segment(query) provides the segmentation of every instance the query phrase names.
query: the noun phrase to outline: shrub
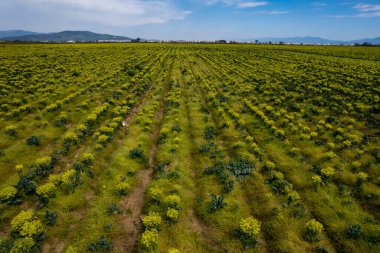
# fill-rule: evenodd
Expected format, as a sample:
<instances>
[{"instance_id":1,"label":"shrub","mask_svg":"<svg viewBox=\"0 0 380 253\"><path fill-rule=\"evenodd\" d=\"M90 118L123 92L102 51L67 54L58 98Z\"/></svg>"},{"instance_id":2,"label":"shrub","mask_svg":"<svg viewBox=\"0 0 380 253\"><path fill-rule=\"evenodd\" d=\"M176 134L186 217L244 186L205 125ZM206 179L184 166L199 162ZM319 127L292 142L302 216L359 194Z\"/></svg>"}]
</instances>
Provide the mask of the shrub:
<instances>
[{"instance_id":1,"label":"shrub","mask_svg":"<svg viewBox=\"0 0 380 253\"><path fill-rule=\"evenodd\" d=\"M2 202L6 202L11 200L15 197L17 193L17 189L15 187L11 186L6 186L0 190L0 201Z\"/></svg>"},{"instance_id":2,"label":"shrub","mask_svg":"<svg viewBox=\"0 0 380 253\"><path fill-rule=\"evenodd\" d=\"M224 201L224 195L222 195L218 197L216 195L212 194L211 195L211 202L209 210L210 213L213 213L220 209L221 209L228 205L222 201Z\"/></svg>"},{"instance_id":3,"label":"shrub","mask_svg":"<svg viewBox=\"0 0 380 253\"><path fill-rule=\"evenodd\" d=\"M252 217L247 217L249 218L242 219L239 223L239 228L238 233L240 240L244 243L246 247L249 247L255 245L257 241L256 239L260 231L261 223Z\"/></svg>"},{"instance_id":4,"label":"shrub","mask_svg":"<svg viewBox=\"0 0 380 253\"><path fill-rule=\"evenodd\" d=\"M299 195L296 191L292 190L289 192L288 192L287 196L287 200L288 204L294 203L295 202L300 199L300 197Z\"/></svg>"},{"instance_id":5,"label":"shrub","mask_svg":"<svg viewBox=\"0 0 380 253\"><path fill-rule=\"evenodd\" d=\"M272 170L276 168L276 167L275 163L274 163L270 161L266 161L264 167L268 170Z\"/></svg>"},{"instance_id":6,"label":"shrub","mask_svg":"<svg viewBox=\"0 0 380 253\"><path fill-rule=\"evenodd\" d=\"M21 164L19 164L15 166L15 170L21 175L24 168L25 167Z\"/></svg>"},{"instance_id":7,"label":"shrub","mask_svg":"<svg viewBox=\"0 0 380 253\"><path fill-rule=\"evenodd\" d=\"M163 194L163 190L157 186L153 186L155 187L150 188L150 195L152 200L158 202L158 204L161 200Z\"/></svg>"},{"instance_id":8,"label":"shrub","mask_svg":"<svg viewBox=\"0 0 380 253\"><path fill-rule=\"evenodd\" d=\"M39 221L40 220L35 219L34 214L32 211L28 210L29 211L21 211L16 217L15 216L11 222L11 226L14 231L19 232L19 234L23 237L39 238L45 231L43 224Z\"/></svg>"},{"instance_id":9,"label":"shrub","mask_svg":"<svg viewBox=\"0 0 380 253\"><path fill-rule=\"evenodd\" d=\"M294 147L290 149L289 154L293 157L294 157L300 154L300 150L301 149L297 148Z\"/></svg>"},{"instance_id":10,"label":"shrub","mask_svg":"<svg viewBox=\"0 0 380 253\"><path fill-rule=\"evenodd\" d=\"M94 161L94 155L91 153L85 153L81 156L80 161L84 166L89 167L93 165Z\"/></svg>"},{"instance_id":11,"label":"shrub","mask_svg":"<svg viewBox=\"0 0 380 253\"><path fill-rule=\"evenodd\" d=\"M178 209L180 204L181 200L179 196L175 194L171 194L173 195L170 195L165 198L165 202L169 207L176 208Z\"/></svg>"},{"instance_id":12,"label":"shrub","mask_svg":"<svg viewBox=\"0 0 380 253\"><path fill-rule=\"evenodd\" d=\"M5 133L9 136L16 136L17 132L17 127L14 125L10 125L5 128Z\"/></svg>"},{"instance_id":13,"label":"shrub","mask_svg":"<svg viewBox=\"0 0 380 253\"><path fill-rule=\"evenodd\" d=\"M361 231L361 226L358 224L350 224L347 230L347 234L349 238L354 239L355 239L355 240L360 238L362 234Z\"/></svg>"},{"instance_id":14,"label":"shrub","mask_svg":"<svg viewBox=\"0 0 380 253\"><path fill-rule=\"evenodd\" d=\"M88 134L89 131L88 130L87 126L83 125L85 124L80 124L76 127L76 132L77 130L78 134L84 135Z\"/></svg>"},{"instance_id":15,"label":"shrub","mask_svg":"<svg viewBox=\"0 0 380 253\"><path fill-rule=\"evenodd\" d=\"M52 165L52 161L51 157L41 157L43 158L36 159L36 162L35 160L34 166L40 169L44 170L48 170L50 169Z\"/></svg>"},{"instance_id":16,"label":"shrub","mask_svg":"<svg viewBox=\"0 0 380 253\"><path fill-rule=\"evenodd\" d=\"M145 157L144 152L140 149L135 148L135 149L129 151L129 157L132 159L144 159Z\"/></svg>"},{"instance_id":17,"label":"shrub","mask_svg":"<svg viewBox=\"0 0 380 253\"><path fill-rule=\"evenodd\" d=\"M68 191L73 191L75 186L77 185L79 180L79 176L75 170L74 169L70 169L62 174L62 180L61 182L63 187Z\"/></svg>"},{"instance_id":18,"label":"shrub","mask_svg":"<svg viewBox=\"0 0 380 253\"><path fill-rule=\"evenodd\" d=\"M58 216L57 212L55 211L46 211L45 214L43 222L49 226L53 226L56 222L56 220Z\"/></svg>"},{"instance_id":19,"label":"shrub","mask_svg":"<svg viewBox=\"0 0 380 253\"><path fill-rule=\"evenodd\" d=\"M115 188L116 189L116 193L122 196L124 196L128 194L130 186L127 182L121 182L117 184Z\"/></svg>"},{"instance_id":20,"label":"shrub","mask_svg":"<svg viewBox=\"0 0 380 253\"><path fill-rule=\"evenodd\" d=\"M68 131L65 135L63 139L65 143L70 144L70 143L75 144L77 143L79 139L76 133L72 131Z\"/></svg>"},{"instance_id":21,"label":"shrub","mask_svg":"<svg viewBox=\"0 0 380 253\"><path fill-rule=\"evenodd\" d=\"M330 160L336 157L335 153L332 151L328 151L330 152L325 153L324 157L328 160Z\"/></svg>"},{"instance_id":22,"label":"shrub","mask_svg":"<svg viewBox=\"0 0 380 253\"><path fill-rule=\"evenodd\" d=\"M314 187L318 187L319 186L323 183L321 177L318 175L313 175L311 179L312 183Z\"/></svg>"},{"instance_id":23,"label":"shrub","mask_svg":"<svg viewBox=\"0 0 380 253\"><path fill-rule=\"evenodd\" d=\"M166 211L166 216L170 222L176 222L178 218L178 214L179 214L178 210L172 208L168 208L167 213Z\"/></svg>"},{"instance_id":24,"label":"shrub","mask_svg":"<svg viewBox=\"0 0 380 253\"><path fill-rule=\"evenodd\" d=\"M324 167L326 168L322 168L321 173L323 178L326 180L330 179L335 173L335 172L334 168L330 167Z\"/></svg>"},{"instance_id":25,"label":"shrub","mask_svg":"<svg viewBox=\"0 0 380 253\"><path fill-rule=\"evenodd\" d=\"M58 127L62 126L67 123L68 123L68 118L66 113L65 112L61 112L60 114L54 122L54 125Z\"/></svg>"},{"instance_id":26,"label":"shrub","mask_svg":"<svg viewBox=\"0 0 380 253\"><path fill-rule=\"evenodd\" d=\"M95 114L89 114L86 119L86 124L91 126L92 125L96 122L97 118L97 115Z\"/></svg>"},{"instance_id":27,"label":"shrub","mask_svg":"<svg viewBox=\"0 0 380 253\"><path fill-rule=\"evenodd\" d=\"M142 220L143 225L146 230L155 229L159 229L159 228L161 224L162 220L161 216L157 213L152 212L148 215L143 217Z\"/></svg>"},{"instance_id":28,"label":"shrub","mask_svg":"<svg viewBox=\"0 0 380 253\"><path fill-rule=\"evenodd\" d=\"M35 146L39 146L41 143L41 141L39 137L35 136L31 136L26 139L26 144L28 145Z\"/></svg>"},{"instance_id":29,"label":"shrub","mask_svg":"<svg viewBox=\"0 0 380 253\"><path fill-rule=\"evenodd\" d=\"M56 187L54 183L48 182L38 187L36 193L37 191L37 194L44 198L50 198L55 197L56 189Z\"/></svg>"},{"instance_id":30,"label":"shrub","mask_svg":"<svg viewBox=\"0 0 380 253\"><path fill-rule=\"evenodd\" d=\"M352 161L351 167L353 171L357 171L361 166L361 163L358 161L354 161L353 163Z\"/></svg>"},{"instance_id":31,"label":"shrub","mask_svg":"<svg viewBox=\"0 0 380 253\"><path fill-rule=\"evenodd\" d=\"M218 134L218 131L213 127L210 126L206 127L204 132L205 136L205 139L208 140L214 139Z\"/></svg>"},{"instance_id":32,"label":"shrub","mask_svg":"<svg viewBox=\"0 0 380 253\"><path fill-rule=\"evenodd\" d=\"M151 230L147 230L142 234L141 239L141 244L143 248L149 250L153 250L156 246L158 242L158 234L157 230L153 230L155 229Z\"/></svg>"},{"instance_id":33,"label":"shrub","mask_svg":"<svg viewBox=\"0 0 380 253\"><path fill-rule=\"evenodd\" d=\"M314 219L313 219L306 223L305 238L307 240L312 242L315 241L319 241L323 230L323 225L319 222Z\"/></svg>"},{"instance_id":34,"label":"shrub","mask_svg":"<svg viewBox=\"0 0 380 253\"><path fill-rule=\"evenodd\" d=\"M49 176L48 181L52 183L56 186L60 184L61 182L61 177L58 175L52 174L50 175Z\"/></svg>"},{"instance_id":35,"label":"shrub","mask_svg":"<svg viewBox=\"0 0 380 253\"><path fill-rule=\"evenodd\" d=\"M118 207L117 206L115 203L111 203L107 208L107 214L110 215L118 214L122 213L121 209Z\"/></svg>"},{"instance_id":36,"label":"shrub","mask_svg":"<svg viewBox=\"0 0 380 253\"><path fill-rule=\"evenodd\" d=\"M168 253L180 253L180 251L179 250L174 248L170 248L168 251Z\"/></svg>"},{"instance_id":37,"label":"shrub","mask_svg":"<svg viewBox=\"0 0 380 253\"><path fill-rule=\"evenodd\" d=\"M11 249L10 253L27 253L31 252L32 249L35 244L34 240L33 239L29 237L24 237L26 238L20 238L15 240Z\"/></svg>"},{"instance_id":38,"label":"shrub","mask_svg":"<svg viewBox=\"0 0 380 253\"><path fill-rule=\"evenodd\" d=\"M112 250L112 244L106 237L102 236L97 240L98 241L92 242L88 245L88 250L91 252L101 251L108 252Z\"/></svg>"},{"instance_id":39,"label":"shrub","mask_svg":"<svg viewBox=\"0 0 380 253\"><path fill-rule=\"evenodd\" d=\"M357 182L355 182L359 185L362 185L366 180L367 182L368 176L368 174L364 172L360 172L358 173Z\"/></svg>"},{"instance_id":40,"label":"shrub","mask_svg":"<svg viewBox=\"0 0 380 253\"><path fill-rule=\"evenodd\" d=\"M31 237L36 238L40 235L45 232L44 226L43 225L40 220L33 220L29 222L25 222L19 231L21 236L26 237Z\"/></svg>"},{"instance_id":41,"label":"shrub","mask_svg":"<svg viewBox=\"0 0 380 253\"><path fill-rule=\"evenodd\" d=\"M251 174L255 167L255 165L248 160L243 158L240 159L231 161L227 164L226 168L234 174L237 178L241 180L242 178Z\"/></svg>"}]
</instances>

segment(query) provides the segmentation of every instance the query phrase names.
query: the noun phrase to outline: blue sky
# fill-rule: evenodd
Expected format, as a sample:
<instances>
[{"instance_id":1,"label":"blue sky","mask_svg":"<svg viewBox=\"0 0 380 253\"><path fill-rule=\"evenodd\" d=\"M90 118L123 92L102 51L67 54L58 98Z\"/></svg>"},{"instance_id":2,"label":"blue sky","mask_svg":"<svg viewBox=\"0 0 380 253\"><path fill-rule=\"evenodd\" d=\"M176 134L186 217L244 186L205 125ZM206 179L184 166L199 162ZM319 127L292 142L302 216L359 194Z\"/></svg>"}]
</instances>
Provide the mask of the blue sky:
<instances>
[{"instance_id":1,"label":"blue sky","mask_svg":"<svg viewBox=\"0 0 380 253\"><path fill-rule=\"evenodd\" d=\"M317 36L331 39L349 40L354 39L380 36L380 0L331 0L327 1L287 0L281 1L275 0L164 0L0 0L0 30L22 29L40 32L55 32L65 30L88 30L96 32L145 38L166 39L204 40L227 39L248 39L270 37Z\"/></svg>"}]
</instances>

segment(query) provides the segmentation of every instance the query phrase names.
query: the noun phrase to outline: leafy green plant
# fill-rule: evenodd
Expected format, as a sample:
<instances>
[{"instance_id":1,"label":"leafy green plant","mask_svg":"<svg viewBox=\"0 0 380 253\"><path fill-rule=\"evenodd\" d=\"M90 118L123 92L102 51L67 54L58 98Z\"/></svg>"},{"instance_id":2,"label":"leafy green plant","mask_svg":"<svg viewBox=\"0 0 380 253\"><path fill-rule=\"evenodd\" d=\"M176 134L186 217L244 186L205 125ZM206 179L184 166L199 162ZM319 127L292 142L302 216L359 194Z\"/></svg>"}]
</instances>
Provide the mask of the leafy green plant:
<instances>
[{"instance_id":1,"label":"leafy green plant","mask_svg":"<svg viewBox=\"0 0 380 253\"><path fill-rule=\"evenodd\" d=\"M245 246L247 248L254 246L257 242L257 237L260 232L261 225L259 221L252 217L248 217L248 218L241 219L239 223L239 229L237 230L237 234L239 238Z\"/></svg>"},{"instance_id":2,"label":"leafy green plant","mask_svg":"<svg viewBox=\"0 0 380 253\"><path fill-rule=\"evenodd\" d=\"M349 238L357 240L358 239L362 236L361 227L359 224L350 224L347 230L347 234Z\"/></svg>"},{"instance_id":3,"label":"leafy green plant","mask_svg":"<svg viewBox=\"0 0 380 253\"><path fill-rule=\"evenodd\" d=\"M31 136L26 139L26 144L32 146L40 146L41 144L41 139L39 137L35 136Z\"/></svg>"},{"instance_id":4,"label":"leafy green plant","mask_svg":"<svg viewBox=\"0 0 380 253\"><path fill-rule=\"evenodd\" d=\"M306 223L305 230L305 239L312 242L314 241L318 241L321 239L321 235L323 230L323 225L319 222L314 219L313 219Z\"/></svg>"},{"instance_id":5,"label":"leafy green plant","mask_svg":"<svg viewBox=\"0 0 380 253\"><path fill-rule=\"evenodd\" d=\"M104 236L101 236L99 239L94 242L89 243L88 248L89 251L92 252L100 251L101 252L108 252L112 250L112 245L111 241Z\"/></svg>"},{"instance_id":6,"label":"leafy green plant","mask_svg":"<svg viewBox=\"0 0 380 253\"><path fill-rule=\"evenodd\" d=\"M0 202L6 203L6 202L10 201L15 197L17 193L17 189L15 187L11 186L7 186L1 189L0 190Z\"/></svg>"},{"instance_id":7,"label":"leafy green plant","mask_svg":"<svg viewBox=\"0 0 380 253\"><path fill-rule=\"evenodd\" d=\"M147 230L142 233L140 242L143 248L152 252L157 245L158 241L158 234L157 230L153 229L154 230Z\"/></svg>"},{"instance_id":8,"label":"leafy green plant","mask_svg":"<svg viewBox=\"0 0 380 253\"><path fill-rule=\"evenodd\" d=\"M152 212L142 218L142 223L145 229L147 230L156 229L158 230L162 222L162 218L161 217L158 213Z\"/></svg>"},{"instance_id":9,"label":"leafy green plant","mask_svg":"<svg viewBox=\"0 0 380 253\"><path fill-rule=\"evenodd\" d=\"M223 207L227 206L227 203L224 203L224 195L220 195L219 197L215 196L217 195L211 194L211 201L209 209L210 214L211 213L213 213L220 209L225 208Z\"/></svg>"}]
</instances>

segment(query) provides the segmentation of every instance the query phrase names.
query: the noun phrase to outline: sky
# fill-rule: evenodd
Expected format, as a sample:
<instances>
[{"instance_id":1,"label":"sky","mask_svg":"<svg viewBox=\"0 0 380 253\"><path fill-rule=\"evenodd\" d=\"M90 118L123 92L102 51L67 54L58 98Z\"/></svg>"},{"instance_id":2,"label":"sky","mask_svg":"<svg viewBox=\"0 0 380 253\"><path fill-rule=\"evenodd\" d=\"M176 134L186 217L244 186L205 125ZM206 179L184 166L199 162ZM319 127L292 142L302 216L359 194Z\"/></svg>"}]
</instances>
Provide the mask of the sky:
<instances>
[{"instance_id":1,"label":"sky","mask_svg":"<svg viewBox=\"0 0 380 253\"><path fill-rule=\"evenodd\" d=\"M238 40L274 37L317 36L329 39L348 40L376 37L380 36L380 0L330 0L326 1L288 0L165 0L0 0L0 30L8 30L19 29L40 32L57 32L65 30L83 30L116 35L154 39L215 40L219 39Z\"/></svg>"}]
</instances>

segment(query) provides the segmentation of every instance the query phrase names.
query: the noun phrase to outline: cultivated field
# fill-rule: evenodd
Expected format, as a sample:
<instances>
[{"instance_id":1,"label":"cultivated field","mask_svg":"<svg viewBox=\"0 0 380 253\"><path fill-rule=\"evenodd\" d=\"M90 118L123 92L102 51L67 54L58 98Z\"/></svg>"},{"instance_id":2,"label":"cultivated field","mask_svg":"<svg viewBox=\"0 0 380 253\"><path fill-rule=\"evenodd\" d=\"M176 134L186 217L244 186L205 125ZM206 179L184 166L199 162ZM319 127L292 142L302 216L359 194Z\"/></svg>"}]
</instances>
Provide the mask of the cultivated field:
<instances>
[{"instance_id":1,"label":"cultivated field","mask_svg":"<svg viewBox=\"0 0 380 253\"><path fill-rule=\"evenodd\" d=\"M170 252L380 252L380 47L320 47L298 46L142 44L61 44L11 45L2 44L0 52L0 252Z\"/></svg>"}]
</instances>

